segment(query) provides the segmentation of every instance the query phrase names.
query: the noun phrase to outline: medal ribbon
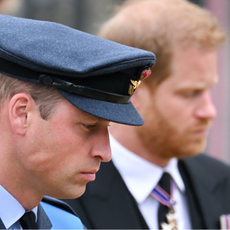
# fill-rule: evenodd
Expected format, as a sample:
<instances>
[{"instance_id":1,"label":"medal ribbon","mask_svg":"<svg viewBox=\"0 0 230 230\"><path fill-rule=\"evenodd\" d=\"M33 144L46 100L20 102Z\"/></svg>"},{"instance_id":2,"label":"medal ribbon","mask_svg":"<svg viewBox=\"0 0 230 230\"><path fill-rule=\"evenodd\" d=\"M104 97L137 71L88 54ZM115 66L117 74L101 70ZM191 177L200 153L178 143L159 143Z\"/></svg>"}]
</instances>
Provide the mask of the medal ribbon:
<instances>
[{"instance_id":1,"label":"medal ribbon","mask_svg":"<svg viewBox=\"0 0 230 230\"><path fill-rule=\"evenodd\" d=\"M173 201L168 193L158 185L152 190L151 195L153 197L162 204L170 208L177 202Z\"/></svg>"},{"instance_id":2,"label":"medal ribbon","mask_svg":"<svg viewBox=\"0 0 230 230\"><path fill-rule=\"evenodd\" d=\"M226 230L230 229L230 214L225 214L220 216L220 221L221 229L225 229Z\"/></svg>"}]
</instances>

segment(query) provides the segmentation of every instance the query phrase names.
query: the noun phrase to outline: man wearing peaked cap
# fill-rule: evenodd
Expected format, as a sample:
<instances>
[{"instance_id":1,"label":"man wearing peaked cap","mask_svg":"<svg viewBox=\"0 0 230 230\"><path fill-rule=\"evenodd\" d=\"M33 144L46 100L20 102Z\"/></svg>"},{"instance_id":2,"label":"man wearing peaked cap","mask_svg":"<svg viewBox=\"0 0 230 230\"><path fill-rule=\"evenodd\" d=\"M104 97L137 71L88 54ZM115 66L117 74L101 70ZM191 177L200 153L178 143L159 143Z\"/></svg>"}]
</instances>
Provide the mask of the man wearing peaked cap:
<instances>
[{"instance_id":1,"label":"man wearing peaked cap","mask_svg":"<svg viewBox=\"0 0 230 230\"><path fill-rule=\"evenodd\" d=\"M55 199L43 196L49 196L57 198L76 198L84 193L86 183L95 179L95 174L99 169L101 161L109 161L111 157L107 127L110 121L131 125L143 125L143 120L129 101L142 80L150 74L150 69L156 59L153 53L115 43L56 23L19 18L1 15L0 20L1 35L0 41L0 137L0 229L15 228L19 229L36 228L42 229L59 228L65 229L72 228L76 229L83 228L81 221L67 205Z\"/></svg>"}]
</instances>

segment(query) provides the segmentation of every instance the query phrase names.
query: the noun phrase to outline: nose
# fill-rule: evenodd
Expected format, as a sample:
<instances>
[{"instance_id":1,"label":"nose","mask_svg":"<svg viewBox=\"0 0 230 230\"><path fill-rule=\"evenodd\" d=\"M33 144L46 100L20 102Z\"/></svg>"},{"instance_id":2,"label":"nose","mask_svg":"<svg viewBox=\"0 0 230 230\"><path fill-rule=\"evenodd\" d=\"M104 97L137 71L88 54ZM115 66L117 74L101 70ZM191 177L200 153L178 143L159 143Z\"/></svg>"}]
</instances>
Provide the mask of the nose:
<instances>
[{"instance_id":1,"label":"nose","mask_svg":"<svg viewBox=\"0 0 230 230\"><path fill-rule=\"evenodd\" d=\"M91 155L94 157L99 157L101 161L106 162L110 161L111 159L111 151L109 137L108 130L107 126L105 129L100 131L98 134L96 139L95 140L95 144L93 148L92 147Z\"/></svg>"},{"instance_id":2,"label":"nose","mask_svg":"<svg viewBox=\"0 0 230 230\"><path fill-rule=\"evenodd\" d=\"M210 91L205 91L207 92L204 92L201 99L198 107L196 111L196 116L201 119L206 119L211 120L215 118L217 113L214 105L212 100Z\"/></svg>"}]
</instances>

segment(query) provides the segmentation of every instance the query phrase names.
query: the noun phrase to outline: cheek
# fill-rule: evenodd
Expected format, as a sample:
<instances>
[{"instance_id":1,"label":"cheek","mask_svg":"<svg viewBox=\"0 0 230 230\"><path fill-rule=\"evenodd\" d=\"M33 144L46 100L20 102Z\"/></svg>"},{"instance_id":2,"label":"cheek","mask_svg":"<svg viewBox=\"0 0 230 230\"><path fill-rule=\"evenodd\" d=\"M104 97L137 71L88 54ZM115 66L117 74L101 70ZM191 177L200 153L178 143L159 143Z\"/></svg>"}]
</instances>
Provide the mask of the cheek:
<instances>
[{"instance_id":1,"label":"cheek","mask_svg":"<svg viewBox=\"0 0 230 230\"><path fill-rule=\"evenodd\" d=\"M50 171L59 167L61 168L65 167L69 164L76 162L76 158L82 156L78 153L83 149L83 140L77 135L69 129L67 128L56 129L52 129L52 127L47 127L47 129L43 129L33 142L31 152L33 152L33 155L31 159L31 163L33 163L33 167L40 171Z\"/></svg>"},{"instance_id":2,"label":"cheek","mask_svg":"<svg viewBox=\"0 0 230 230\"><path fill-rule=\"evenodd\" d=\"M164 119L166 119L175 126L187 126L192 121L193 117L193 110L194 112L193 104L191 103L186 102L178 97L176 96L172 96L167 99L168 98L164 98L156 103L156 106L158 111Z\"/></svg>"},{"instance_id":3,"label":"cheek","mask_svg":"<svg viewBox=\"0 0 230 230\"><path fill-rule=\"evenodd\" d=\"M54 161L55 161L57 165L60 165L60 167L68 167L68 165L74 164L82 158L84 157L87 150L87 143L85 144L84 140L80 137L75 134L76 135L69 135L65 134L63 135L59 135L53 138L52 137L52 142L48 143L47 144L47 155L49 156L47 160Z\"/></svg>"},{"instance_id":4,"label":"cheek","mask_svg":"<svg viewBox=\"0 0 230 230\"><path fill-rule=\"evenodd\" d=\"M95 142L93 138L88 135L83 135L79 129L80 128L77 128L77 132L75 129L71 129L65 128L67 129L63 129L61 134L56 135L54 139L53 137L52 144L48 143L50 155L55 158L56 165L60 165L60 166L64 171L67 168L71 169L81 167L84 163L89 161L94 142ZM53 159L48 159L51 160Z\"/></svg>"},{"instance_id":5,"label":"cheek","mask_svg":"<svg viewBox=\"0 0 230 230\"><path fill-rule=\"evenodd\" d=\"M162 103L156 104L154 111L155 117L152 118L152 122L156 122L160 123L164 126L171 130L176 134L183 134L188 128L191 124L191 113L188 108L186 108L176 101L174 102L175 101L168 99L170 100L164 101L162 99Z\"/></svg>"}]
</instances>

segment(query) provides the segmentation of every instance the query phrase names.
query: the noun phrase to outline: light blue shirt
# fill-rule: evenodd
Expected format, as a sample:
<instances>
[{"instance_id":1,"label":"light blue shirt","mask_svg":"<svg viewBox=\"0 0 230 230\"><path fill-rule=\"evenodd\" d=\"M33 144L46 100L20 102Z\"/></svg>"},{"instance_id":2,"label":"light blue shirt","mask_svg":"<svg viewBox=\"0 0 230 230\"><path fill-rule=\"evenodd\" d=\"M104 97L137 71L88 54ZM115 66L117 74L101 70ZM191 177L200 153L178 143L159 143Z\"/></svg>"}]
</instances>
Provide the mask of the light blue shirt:
<instances>
[{"instance_id":1,"label":"light blue shirt","mask_svg":"<svg viewBox=\"0 0 230 230\"><path fill-rule=\"evenodd\" d=\"M1 185L0 186L0 218L4 225L5 225L6 229L22 229L19 220L24 214L26 212L22 205ZM35 213L36 219L37 221L37 207L35 207L35 208L30 211L33 211Z\"/></svg>"}]
</instances>

